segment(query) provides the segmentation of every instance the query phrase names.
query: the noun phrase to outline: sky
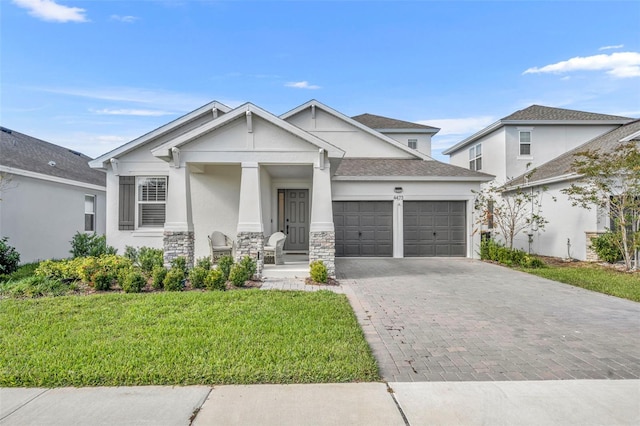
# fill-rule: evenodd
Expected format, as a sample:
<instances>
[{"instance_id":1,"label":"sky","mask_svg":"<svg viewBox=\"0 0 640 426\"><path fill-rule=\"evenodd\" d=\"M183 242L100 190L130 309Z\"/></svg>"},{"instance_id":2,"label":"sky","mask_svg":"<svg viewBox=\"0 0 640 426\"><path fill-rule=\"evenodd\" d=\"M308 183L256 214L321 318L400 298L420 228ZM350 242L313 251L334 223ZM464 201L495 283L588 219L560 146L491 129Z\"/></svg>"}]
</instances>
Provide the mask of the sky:
<instances>
[{"instance_id":1,"label":"sky","mask_svg":"<svg viewBox=\"0 0 640 426\"><path fill-rule=\"evenodd\" d=\"M432 140L433 158L448 162L442 151L501 118L533 104L640 118L640 1L409 1L314 1L28 0L0 0L0 125L96 157L169 122L213 100L235 107L249 101L279 116L313 98L349 116L370 113L442 128Z\"/></svg>"}]
</instances>

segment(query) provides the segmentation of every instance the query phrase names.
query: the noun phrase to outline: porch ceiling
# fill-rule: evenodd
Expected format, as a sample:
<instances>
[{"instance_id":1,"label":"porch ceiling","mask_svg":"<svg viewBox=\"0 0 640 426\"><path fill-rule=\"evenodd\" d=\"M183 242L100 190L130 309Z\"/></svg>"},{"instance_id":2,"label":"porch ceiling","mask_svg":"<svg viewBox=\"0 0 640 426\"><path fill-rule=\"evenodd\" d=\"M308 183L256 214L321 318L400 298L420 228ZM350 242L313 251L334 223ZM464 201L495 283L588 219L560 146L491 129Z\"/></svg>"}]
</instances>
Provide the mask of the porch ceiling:
<instances>
[{"instance_id":1,"label":"porch ceiling","mask_svg":"<svg viewBox=\"0 0 640 426\"><path fill-rule=\"evenodd\" d=\"M264 169L268 172L271 177L277 179L312 179L313 173L313 169L312 165L263 165Z\"/></svg>"}]
</instances>

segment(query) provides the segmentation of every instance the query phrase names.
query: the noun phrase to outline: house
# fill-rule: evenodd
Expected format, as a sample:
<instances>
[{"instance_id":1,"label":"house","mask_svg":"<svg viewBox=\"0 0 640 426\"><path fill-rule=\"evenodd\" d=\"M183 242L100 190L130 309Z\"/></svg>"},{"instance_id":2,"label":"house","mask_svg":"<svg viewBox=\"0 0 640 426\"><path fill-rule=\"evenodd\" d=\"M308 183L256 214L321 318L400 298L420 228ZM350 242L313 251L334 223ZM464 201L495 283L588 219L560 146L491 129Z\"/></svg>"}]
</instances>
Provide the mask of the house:
<instances>
[{"instance_id":1,"label":"house","mask_svg":"<svg viewBox=\"0 0 640 426\"><path fill-rule=\"evenodd\" d=\"M503 118L447 149L442 153L450 156L450 164L488 173L496 176L496 180L501 183L526 173L588 141L633 120L632 118L535 105L522 109Z\"/></svg>"},{"instance_id":2,"label":"house","mask_svg":"<svg viewBox=\"0 0 640 426\"><path fill-rule=\"evenodd\" d=\"M560 191L579 181L580 177L571 168L578 152L597 151L603 154L617 150L623 144L632 141L640 142L640 120L634 120L597 137L539 166L531 173L519 176L507 183L507 187L519 187L527 191L543 192L541 187L545 187L543 210L542 214L548 222L544 232L535 231L531 250L536 253L558 257L585 260L597 260L597 256L591 248L591 238L606 231L612 224L607 210L593 207L590 211L571 204L566 195ZM515 247L528 250L527 236L520 236L514 243ZM556 201L552 202L553 197Z\"/></svg>"},{"instance_id":3,"label":"house","mask_svg":"<svg viewBox=\"0 0 640 426\"><path fill-rule=\"evenodd\" d=\"M233 109L214 101L91 161L91 167L107 172L107 236L109 244L121 249L127 245L163 248L166 262L183 255L191 265L196 258L210 255L207 237L212 231L221 231L235 240L237 258L248 254L257 260L259 275L262 271L264 239L278 230L286 233L285 251L308 253L309 261L324 260L331 276L335 276L335 256L455 256L472 257L479 241L472 234L472 190L493 178L487 174L442 163L313 99L279 117L249 102ZM403 134L421 136L426 129L401 124Z\"/></svg>"},{"instance_id":4,"label":"house","mask_svg":"<svg viewBox=\"0 0 640 426\"><path fill-rule=\"evenodd\" d=\"M88 165L90 158L78 152L37 139L16 131L0 127L0 173L4 179L0 189L0 236L9 238L8 243L20 253L22 263L45 259L69 257L70 242L76 232L96 232L104 235L106 227L106 176L103 171L91 169Z\"/></svg>"}]
</instances>

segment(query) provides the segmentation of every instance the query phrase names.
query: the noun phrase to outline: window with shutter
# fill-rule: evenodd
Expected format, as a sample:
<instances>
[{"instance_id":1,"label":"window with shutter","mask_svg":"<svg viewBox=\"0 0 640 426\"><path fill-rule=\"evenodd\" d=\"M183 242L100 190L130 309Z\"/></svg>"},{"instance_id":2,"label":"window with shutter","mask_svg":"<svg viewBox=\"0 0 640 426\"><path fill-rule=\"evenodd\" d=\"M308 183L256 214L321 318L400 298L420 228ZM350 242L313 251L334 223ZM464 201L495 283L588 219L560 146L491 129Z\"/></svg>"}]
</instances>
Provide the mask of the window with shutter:
<instances>
[{"instance_id":1,"label":"window with shutter","mask_svg":"<svg viewBox=\"0 0 640 426\"><path fill-rule=\"evenodd\" d=\"M118 230L135 230L135 176L119 176L119 199L118 197L119 204L119 215Z\"/></svg>"},{"instance_id":2,"label":"window with shutter","mask_svg":"<svg viewBox=\"0 0 640 426\"><path fill-rule=\"evenodd\" d=\"M137 187L138 193L137 197L138 211L138 227L163 227L165 222L167 183L167 177L137 177Z\"/></svg>"}]
</instances>

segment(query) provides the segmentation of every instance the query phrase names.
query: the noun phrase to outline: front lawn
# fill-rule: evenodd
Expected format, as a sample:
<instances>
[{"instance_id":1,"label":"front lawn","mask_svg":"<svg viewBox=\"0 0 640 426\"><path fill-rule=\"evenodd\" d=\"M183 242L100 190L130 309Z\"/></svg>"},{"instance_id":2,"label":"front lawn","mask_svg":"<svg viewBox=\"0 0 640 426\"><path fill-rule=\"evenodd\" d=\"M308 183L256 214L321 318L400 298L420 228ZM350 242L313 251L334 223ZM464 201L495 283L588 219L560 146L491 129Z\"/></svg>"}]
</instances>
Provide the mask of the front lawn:
<instances>
[{"instance_id":1,"label":"front lawn","mask_svg":"<svg viewBox=\"0 0 640 426\"><path fill-rule=\"evenodd\" d=\"M542 277L594 291L635 301L640 303L640 273L621 272L614 269L592 264L587 264L582 262L578 265L572 265L570 262L563 266L556 264L541 268L532 269L528 268L523 270L529 273Z\"/></svg>"},{"instance_id":2,"label":"front lawn","mask_svg":"<svg viewBox=\"0 0 640 426\"><path fill-rule=\"evenodd\" d=\"M346 297L326 291L310 292L244 290L227 292L195 292L70 296L24 300L0 299L0 387L24 387L226 384L350 382L379 380L376 364Z\"/></svg>"}]
</instances>

